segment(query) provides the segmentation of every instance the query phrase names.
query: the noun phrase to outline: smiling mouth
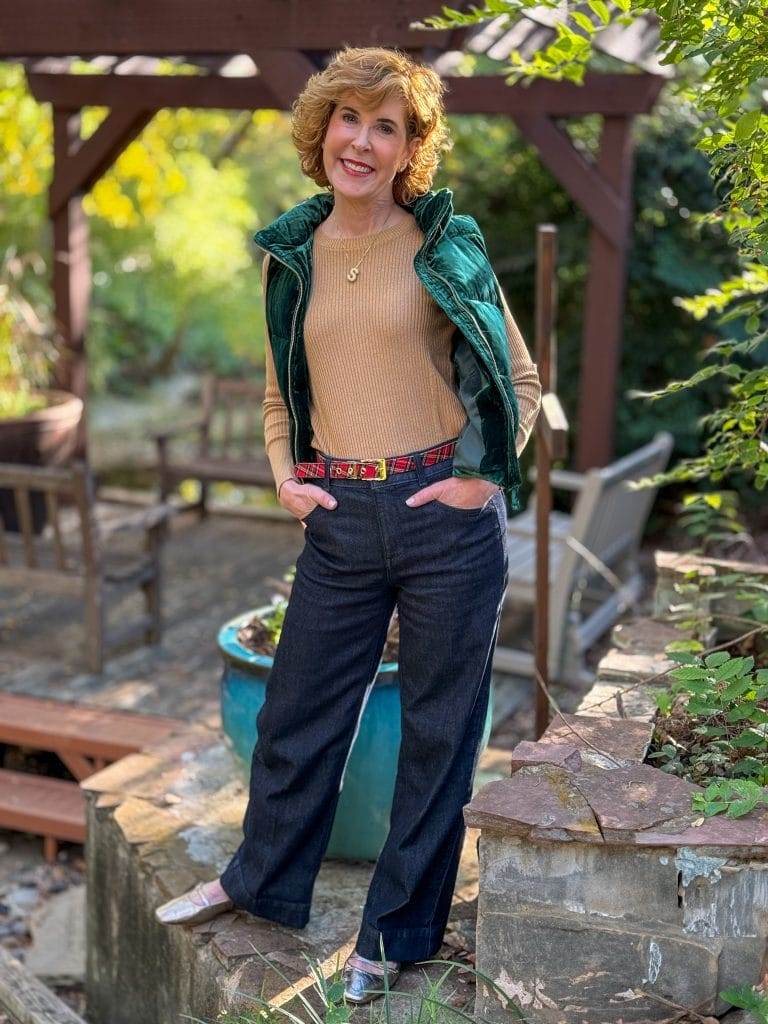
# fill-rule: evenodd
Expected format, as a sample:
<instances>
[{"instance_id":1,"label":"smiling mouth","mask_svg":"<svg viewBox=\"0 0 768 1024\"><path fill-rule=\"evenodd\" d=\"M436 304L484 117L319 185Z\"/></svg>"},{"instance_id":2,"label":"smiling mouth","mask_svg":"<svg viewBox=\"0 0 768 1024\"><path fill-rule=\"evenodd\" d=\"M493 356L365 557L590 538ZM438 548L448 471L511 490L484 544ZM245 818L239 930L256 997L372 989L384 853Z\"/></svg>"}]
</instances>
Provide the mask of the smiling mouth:
<instances>
[{"instance_id":1,"label":"smiling mouth","mask_svg":"<svg viewBox=\"0 0 768 1024\"><path fill-rule=\"evenodd\" d=\"M340 162L345 169L351 173L358 175L363 176L373 173L373 168L366 164L341 158Z\"/></svg>"}]
</instances>

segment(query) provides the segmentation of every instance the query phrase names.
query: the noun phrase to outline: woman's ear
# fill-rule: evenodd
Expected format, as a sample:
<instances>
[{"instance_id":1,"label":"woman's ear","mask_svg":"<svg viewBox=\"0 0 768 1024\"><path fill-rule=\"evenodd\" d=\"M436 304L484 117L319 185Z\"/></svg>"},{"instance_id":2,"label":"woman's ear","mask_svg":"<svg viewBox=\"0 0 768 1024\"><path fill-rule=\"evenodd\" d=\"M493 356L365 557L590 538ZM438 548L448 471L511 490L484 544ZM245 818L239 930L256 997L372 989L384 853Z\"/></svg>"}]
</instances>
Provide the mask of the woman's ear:
<instances>
[{"instance_id":1,"label":"woman's ear","mask_svg":"<svg viewBox=\"0 0 768 1024\"><path fill-rule=\"evenodd\" d=\"M408 147L408 157L406 165L411 162L413 158L418 151L423 141L420 138L416 137L409 142Z\"/></svg>"}]
</instances>

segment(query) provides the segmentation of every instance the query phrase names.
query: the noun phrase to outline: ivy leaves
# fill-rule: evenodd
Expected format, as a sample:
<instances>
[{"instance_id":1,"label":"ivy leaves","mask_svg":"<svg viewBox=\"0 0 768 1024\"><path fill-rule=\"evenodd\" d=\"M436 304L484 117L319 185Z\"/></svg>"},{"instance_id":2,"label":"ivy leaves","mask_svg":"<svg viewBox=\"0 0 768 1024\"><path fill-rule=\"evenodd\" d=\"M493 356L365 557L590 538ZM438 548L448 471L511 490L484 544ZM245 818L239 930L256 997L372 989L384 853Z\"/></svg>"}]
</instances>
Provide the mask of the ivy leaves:
<instances>
[{"instance_id":1,"label":"ivy leaves","mask_svg":"<svg viewBox=\"0 0 768 1024\"><path fill-rule=\"evenodd\" d=\"M768 728L768 668L756 668L754 656L733 657L726 651L713 652L703 658L689 651L673 650L666 653L681 666L670 672L671 686L656 696L659 715L655 736L656 748L649 756L661 769L705 786L705 790L694 798L694 809L707 816L724 812L731 817L743 816L762 804L768 803Z\"/></svg>"}]
</instances>

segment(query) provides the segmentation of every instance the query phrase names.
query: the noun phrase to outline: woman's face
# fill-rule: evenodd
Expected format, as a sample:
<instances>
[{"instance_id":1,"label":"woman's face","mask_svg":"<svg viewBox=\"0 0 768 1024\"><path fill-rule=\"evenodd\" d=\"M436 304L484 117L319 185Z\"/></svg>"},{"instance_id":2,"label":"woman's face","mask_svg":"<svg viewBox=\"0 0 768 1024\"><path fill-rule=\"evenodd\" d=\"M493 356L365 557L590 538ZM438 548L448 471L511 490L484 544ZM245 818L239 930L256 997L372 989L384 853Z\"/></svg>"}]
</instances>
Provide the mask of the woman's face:
<instances>
[{"instance_id":1,"label":"woman's face","mask_svg":"<svg viewBox=\"0 0 768 1024\"><path fill-rule=\"evenodd\" d=\"M341 97L332 114L326 132L322 148L325 173L336 194L350 199L366 201L392 199L392 182L395 176L408 162L418 147L418 139L407 141L404 102L398 97L389 98L374 108L365 108L360 97L349 91Z\"/></svg>"}]
</instances>

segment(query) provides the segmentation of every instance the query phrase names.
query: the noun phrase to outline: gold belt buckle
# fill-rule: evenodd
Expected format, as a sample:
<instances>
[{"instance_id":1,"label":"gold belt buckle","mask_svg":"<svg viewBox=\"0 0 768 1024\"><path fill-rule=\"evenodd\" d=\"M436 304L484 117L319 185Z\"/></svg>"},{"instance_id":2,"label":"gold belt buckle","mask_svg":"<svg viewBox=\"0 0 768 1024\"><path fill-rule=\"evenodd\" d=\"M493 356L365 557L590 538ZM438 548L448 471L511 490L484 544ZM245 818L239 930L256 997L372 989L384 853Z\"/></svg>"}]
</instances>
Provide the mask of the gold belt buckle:
<instances>
[{"instance_id":1,"label":"gold belt buckle","mask_svg":"<svg viewBox=\"0 0 768 1024\"><path fill-rule=\"evenodd\" d=\"M376 460L377 464L376 472L373 479L380 480L386 479L387 475L386 460L385 458Z\"/></svg>"}]
</instances>

